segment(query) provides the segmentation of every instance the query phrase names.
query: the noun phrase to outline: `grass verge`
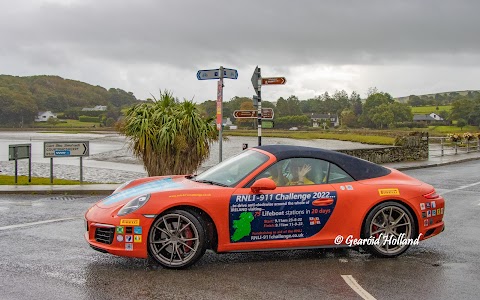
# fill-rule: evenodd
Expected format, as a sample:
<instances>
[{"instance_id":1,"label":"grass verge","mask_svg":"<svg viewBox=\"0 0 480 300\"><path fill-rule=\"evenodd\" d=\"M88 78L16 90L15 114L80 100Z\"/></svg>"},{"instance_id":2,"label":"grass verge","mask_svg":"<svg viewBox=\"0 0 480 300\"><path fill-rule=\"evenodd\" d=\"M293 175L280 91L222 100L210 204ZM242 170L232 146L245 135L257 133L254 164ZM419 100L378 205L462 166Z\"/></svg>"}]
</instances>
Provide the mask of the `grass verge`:
<instances>
[{"instance_id":1,"label":"grass verge","mask_svg":"<svg viewBox=\"0 0 480 300\"><path fill-rule=\"evenodd\" d=\"M50 178L36 177L32 177L32 179L30 183L28 181L28 176L19 176L17 177L18 181L17 185L50 185ZM15 176L5 175L0 175L0 185L15 185ZM54 178L53 183L55 185L79 185L80 181L73 180L59 179ZM83 182L83 184L92 184L89 182Z\"/></svg>"},{"instance_id":2,"label":"grass verge","mask_svg":"<svg viewBox=\"0 0 480 300\"><path fill-rule=\"evenodd\" d=\"M350 133L328 132L297 131L274 131L262 130L262 136L267 137L292 138L295 139L326 139L347 141L363 143L367 144L384 145L393 145L396 138L386 136L363 135ZM236 131L224 131L225 136L257 136L257 131L240 130Z\"/></svg>"}]
</instances>

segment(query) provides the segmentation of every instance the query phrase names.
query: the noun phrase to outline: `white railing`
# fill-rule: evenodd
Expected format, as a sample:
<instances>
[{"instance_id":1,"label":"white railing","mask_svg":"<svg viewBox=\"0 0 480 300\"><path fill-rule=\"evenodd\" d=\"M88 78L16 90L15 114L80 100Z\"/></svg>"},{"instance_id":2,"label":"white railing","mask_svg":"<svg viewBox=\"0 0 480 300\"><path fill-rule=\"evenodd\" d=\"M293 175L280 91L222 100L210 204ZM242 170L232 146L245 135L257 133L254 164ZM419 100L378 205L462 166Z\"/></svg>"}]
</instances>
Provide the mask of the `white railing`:
<instances>
[{"instance_id":1,"label":"white railing","mask_svg":"<svg viewBox=\"0 0 480 300\"><path fill-rule=\"evenodd\" d=\"M439 156L454 155L473 152L480 151L480 140L476 138L472 140L468 141L464 140L456 142L451 141L448 137L429 137L429 157Z\"/></svg>"}]
</instances>

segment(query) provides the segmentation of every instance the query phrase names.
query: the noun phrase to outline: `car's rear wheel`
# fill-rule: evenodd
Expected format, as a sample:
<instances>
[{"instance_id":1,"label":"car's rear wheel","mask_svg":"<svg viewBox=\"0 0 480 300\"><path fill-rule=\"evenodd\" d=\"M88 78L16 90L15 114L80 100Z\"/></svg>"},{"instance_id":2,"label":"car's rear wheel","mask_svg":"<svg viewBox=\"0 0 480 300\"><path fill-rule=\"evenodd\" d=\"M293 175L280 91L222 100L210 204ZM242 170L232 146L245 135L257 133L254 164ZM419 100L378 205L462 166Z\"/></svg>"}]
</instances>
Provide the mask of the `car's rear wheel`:
<instances>
[{"instance_id":1,"label":"car's rear wheel","mask_svg":"<svg viewBox=\"0 0 480 300\"><path fill-rule=\"evenodd\" d=\"M201 218L192 212L181 210L173 210L165 213L158 217L152 225L149 232L148 243L149 254L160 264L164 267L169 268L184 268L190 266L204 255L206 248L206 235L204 222Z\"/></svg>"},{"instance_id":2,"label":"car's rear wheel","mask_svg":"<svg viewBox=\"0 0 480 300\"><path fill-rule=\"evenodd\" d=\"M370 238L378 243L366 246L367 250L375 256L384 257L394 257L399 255L406 251L410 245L407 241L415 238L416 228L414 218L408 209L403 205L399 203L390 201L379 204L368 214L364 224L363 233L363 238Z\"/></svg>"}]
</instances>

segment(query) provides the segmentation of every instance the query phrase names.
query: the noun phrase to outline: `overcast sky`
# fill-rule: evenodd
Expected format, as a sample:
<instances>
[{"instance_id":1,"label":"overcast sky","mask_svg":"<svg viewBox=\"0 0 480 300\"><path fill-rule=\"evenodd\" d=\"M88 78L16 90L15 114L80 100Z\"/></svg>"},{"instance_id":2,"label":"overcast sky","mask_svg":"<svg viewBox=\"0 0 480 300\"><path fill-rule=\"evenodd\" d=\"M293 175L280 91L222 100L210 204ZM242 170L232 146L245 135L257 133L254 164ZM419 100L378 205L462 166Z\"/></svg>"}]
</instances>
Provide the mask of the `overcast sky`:
<instances>
[{"instance_id":1,"label":"overcast sky","mask_svg":"<svg viewBox=\"0 0 480 300\"><path fill-rule=\"evenodd\" d=\"M197 70L225 67L239 70L238 80L225 79L224 100L239 96L251 97L254 93L250 79L256 65L262 68L262 77L284 76L288 79L286 85L262 87L263 100L274 100L292 95L305 99L336 90L357 91L364 98L370 86L389 93L395 97L445 91L480 89L480 1L452 0L408 1L368 0L336 1L310 0L244 0L238 1L196 0L0 0L0 74L23 76L38 75L55 75L109 88L113 87L131 91L139 100L158 95L160 89L169 89L179 98L193 99L198 102L216 98L216 80L199 81L196 77Z\"/></svg>"}]
</instances>

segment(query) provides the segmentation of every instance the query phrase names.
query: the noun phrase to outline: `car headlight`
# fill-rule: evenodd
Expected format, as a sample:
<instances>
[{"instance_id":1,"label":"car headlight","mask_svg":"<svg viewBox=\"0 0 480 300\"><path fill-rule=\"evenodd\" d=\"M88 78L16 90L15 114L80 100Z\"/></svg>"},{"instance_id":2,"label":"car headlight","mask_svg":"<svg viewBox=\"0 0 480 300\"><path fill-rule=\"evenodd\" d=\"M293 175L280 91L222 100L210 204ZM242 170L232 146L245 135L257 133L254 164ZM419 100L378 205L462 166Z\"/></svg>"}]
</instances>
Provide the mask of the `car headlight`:
<instances>
[{"instance_id":1,"label":"car headlight","mask_svg":"<svg viewBox=\"0 0 480 300\"><path fill-rule=\"evenodd\" d=\"M116 193L131 183L134 180L130 180L126 182L125 182L121 185L115 189L115 191L111 194L115 194Z\"/></svg>"},{"instance_id":2,"label":"car headlight","mask_svg":"<svg viewBox=\"0 0 480 300\"><path fill-rule=\"evenodd\" d=\"M131 213L135 211L141 207L149 200L150 196L150 194L146 194L148 195L143 195L136 198L130 201L118 211L117 215L119 216L123 216Z\"/></svg>"}]
</instances>

